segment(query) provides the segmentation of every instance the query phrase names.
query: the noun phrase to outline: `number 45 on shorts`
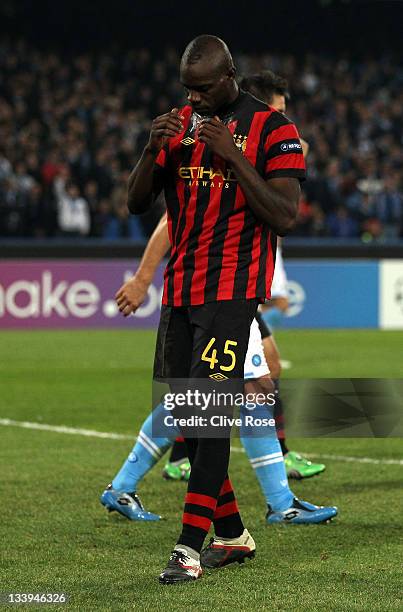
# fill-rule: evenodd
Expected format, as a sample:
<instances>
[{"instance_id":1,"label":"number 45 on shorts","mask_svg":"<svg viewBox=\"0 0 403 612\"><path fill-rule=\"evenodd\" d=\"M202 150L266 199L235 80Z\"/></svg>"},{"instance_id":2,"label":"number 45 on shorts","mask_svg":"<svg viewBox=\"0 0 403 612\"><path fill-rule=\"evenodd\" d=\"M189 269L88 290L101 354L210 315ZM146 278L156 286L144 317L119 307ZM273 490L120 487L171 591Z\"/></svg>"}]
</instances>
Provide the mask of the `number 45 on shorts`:
<instances>
[{"instance_id":1,"label":"number 45 on shorts","mask_svg":"<svg viewBox=\"0 0 403 612\"><path fill-rule=\"evenodd\" d=\"M234 352L230 347L234 347L237 346L237 342L232 340L226 340L225 343L223 353L224 355L228 355L230 359L230 363L228 365L220 363L219 367L222 371L229 372L233 370L236 364L236 356ZM217 338L212 337L205 348L201 356L201 360L206 361L210 363L210 369L214 369L215 365L219 363L219 359L217 359L217 348L212 348ZM211 355L208 354L211 348Z\"/></svg>"}]
</instances>

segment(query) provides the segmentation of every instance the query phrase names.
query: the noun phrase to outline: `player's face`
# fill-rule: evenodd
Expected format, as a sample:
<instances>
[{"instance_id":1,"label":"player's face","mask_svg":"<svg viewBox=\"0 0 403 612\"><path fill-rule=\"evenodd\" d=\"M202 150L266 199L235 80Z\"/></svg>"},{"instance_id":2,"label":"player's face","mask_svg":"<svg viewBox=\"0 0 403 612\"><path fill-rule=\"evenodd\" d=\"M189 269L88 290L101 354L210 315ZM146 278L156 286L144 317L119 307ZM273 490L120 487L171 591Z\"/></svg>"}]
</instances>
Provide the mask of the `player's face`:
<instances>
[{"instance_id":1,"label":"player's face","mask_svg":"<svg viewBox=\"0 0 403 612\"><path fill-rule=\"evenodd\" d=\"M224 73L221 71L213 70L203 62L199 62L195 64L186 64L181 66L180 75L180 80L185 89L188 100L195 112L201 115L213 116L219 109L228 104L233 93L233 75Z\"/></svg>"},{"instance_id":2,"label":"player's face","mask_svg":"<svg viewBox=\"0 0 403 612\"><path fill-rule=\"evenodd\" d=\"M278 112L285 113L286 111L286 101L285 96L280 94L274 93L271 100L270 105L275 108Z\"/></svg>"}]
</instances>

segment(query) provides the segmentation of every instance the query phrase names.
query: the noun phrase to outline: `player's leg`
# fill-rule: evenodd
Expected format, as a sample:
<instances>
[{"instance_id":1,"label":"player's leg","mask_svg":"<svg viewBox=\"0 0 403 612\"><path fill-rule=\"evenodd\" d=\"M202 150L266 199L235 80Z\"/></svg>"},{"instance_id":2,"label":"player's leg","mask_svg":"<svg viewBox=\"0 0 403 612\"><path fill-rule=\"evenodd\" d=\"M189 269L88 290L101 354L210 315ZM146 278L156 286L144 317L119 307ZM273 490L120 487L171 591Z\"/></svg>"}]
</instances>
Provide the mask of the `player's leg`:
<instances>
[{"instance_id":1,"label":"player's leg","mask_svg":"<svg viewBox=\"0 0 403 612\"><path fill-rule=\"evenodd\" d=\"M106 489L101 497L101 502L110 510L116 510L128 517L135 520L158 520L160 516L145 513L137 496L134 492L140 480L162 455L162 450L168 448L171 442L179 433L172 428L164 428L164 410L162 405L158 405L151 415L146 419L133 450L110 486ZM183 313L177 312L173 313L171 308L162 307L155 354L154 367L154 376L155 380L168 379L176 373L177 377L187 377L187 371L184 365L190 358L192 343L192 336ZM174 333L176 328L180 342L176 339ZM156 430L159 435L155 435Z\"/></svg>"},{"instance_id":2,"label":"player's leg","mask_svg":"<svg viewBox=\"0 0 403 612\"><path fill-rule=\"evenodd\" d=\"M191 361L193 352L193 331L189 320L188 309L183 307L179 308L174 307L162 306L155 353L153 380L169 382L172 393L183 391L183 382L189 378ZM160 582L168 584L197 579L202 575L199 554L188 550L185 546L181 547L176 546L172 552L167 566L160 576ZM197 439L193 440L189 438L186 442L188 458L192 461L197 449Z\"/></svg>"},{"instance_id":3,"label":"player's leg","mask_svg":"<svg viewBox=\"0 0 403 612\"><path fill-rule=\"evenodd\" d=\"M249 427L246 422L246 417L254 419L274 419L273 401L276 397L273 393L273 388L264 354L258 325L255 321L251 327L251 331L247 355L245 362L245 396L251 403L243 408L242 414L244 422L241 432L241 439L260 484L268 506L267 519L269 523L282 521L296 523L316 523L328 520L337 514L337 510L333 507L323 508L297 500L289 487L282 451L277 436L275 427L257 426L258 420L254 420ZM265 396L269 401L254 406L253 398Z\"/></svg>"},{"instance_id":4,"label":"player's leg","mask_svg":"<svg viewBox=\"0 0 403 612\"><path fill-rule=\"evenodd\" d=\"M200 560L200 552L214 516L218 498L227 474L230 451L230 428L219 438L185 438L192 467L185 502L181 533L168 566L159 577L162 583L171 583L189 579L180 568L185 558L193 564ZM224 374L233 382L232 391L238 383L240 392L243 392L243 367L248 344L250 325L256 310L256 300L240 300L236 302L217 302L189 308L191 323L194 331L192 361L189 377L193 386L198 381L208 381L211 374L220 372L220 364L233 363ZM220 537L228 540L228 546L243 537L249 539L251 552L255 547L253 540L245 529L235 503L232 503L221 527L222 531ZM205 358L208 345L217 350L218 359L216 364ZM229 357L230 351L224 352L230 345L233 358ZM232 558L231 562L239 559Z\"/></svg>"},{"instance_id":5,"label":"player's leg","mask_svg":"<svg viewBox=\"0 0 403 612\"><path fill-rule=\"evenodd\" d=\"M254 556L255 544L242 522L231 482L225 470L224 478L217 492L217 486L214 492L210 488L210 495L218 495L216 508L213 515L215 535L211 542L202 552L201 557L202 565L208 567L216 567ZM239 391L243 392L243 365L249 339L250 328L244 325L245 319L249 327L251 320L251 311L249 307L245 309L245 303L237 303L234 310L234 306L224 302L220 306L221 314L215 318L215 327L210 334L217 338L217 346L221 348L221 354L227 340L236 341L237 357L236 367L230 372L224 373L239 381ZM200 467L210 464L209 473L218 476L218 467L224 468L224 456L226 468L228 468L230 443L229 433L225 439L199 439L198 456ZM196 352L201 353L206 344L205 333ZM196 466L192 465L191 479ZM252 316L255 311L255 305L252 305ZM205 373L206 377L214 370L210 370ZM246 312L242 316L242 308ZM216 480L216 485L221 478ZM237 324L240 331L237 332Z\"/></svg>"},{"instance_id":6,"label":"player's leg","mask_svg":"<svg viewBox=\"0 0 403 612\"><path fill-rule=\"evenodd\" d=\"M288 449L286 441L283 406L280 391L281 362L279 350L269 327L258 312L257 319L262 337L264 352L265 357L270 369L272 379L275 386L276 400L274 411L274 416L276 424L277 434L285 460L286 470L289 477L298 479L310 477L325 471L325 465L320 463L314 463L297 453Z\"/></svg>"},{"instance_id":7,"label":"player's leg","mask_svg":"<svg viewBox=\"0 0 403 612\"><path fill-rule=\"evenodd\" d=\"M145 511L143 506L137 494L138 485L145 476L159 460L171 445L176 432L171 428L165 427L163 422L164 410L160 403L144 422L134 445L130 453L120 469L101 496L100 501L109 511L117 511L131 520L159 520L159 516ZM156 437L153 433L153 426L155 429L158 422L158 434L166 433L164 437Z\"/></svg>"},{"instance_id":8,"label":"player's leg","mask_svg":"<svg viewBox=\"0 0 403 612\"><path fill-rule=\"evenodd\" d=\"M198 326L194 342L194 357L191 373L195 378L202 377L208 378L217 369L223 369L227 377L235 380L239 388L239 392L243 392L243 377L244 363L249 342L250 326L256 311L256 300L250 301L238 301L234 303L228 302L221 302L216 305L213 319L207 327L203 309L195 313L192 321ZM203 469L207 466L211 466L208 470L210 477L201 485L207 492L212 473L217 482L210 492L218 501L216 510L213 515L215 532L217 537L227 539L239 538L245 530L239 513L231 483L228 477L227 470L229 461L230 441L230 430L228 429L226 438L199 438L197 454L192 466L192 475L195 469ZM217 348L218 364L207 364L201 360L201 356L212 337L216 338L213 346ZM227 345L233 349L234 359L227 356ZM227 368L228 360L232 361L232 369ZM227 504L223 503L222 495L226 496ZM189 489L195 484L189 482Z\"/></svg>"},{"instance_id":9,"label":"player's leg","mask_svg":"<svg viewBox=\"0 0 403 612\"><path fill-rule=\"evenodd\" d=\"M328 521L337 514L337 508L317 506L307 502L297 499L289 486L283 455L277 437L275 427L257 426L248 427L244 426L241 430L241 438L242 442L259 482L267 504L267 512L266 519L269 524L280 522L288 524L315 524ZM246 382L245 387L246 397L251 397L266 391L267 378L263 377L256 380ZM260 406L254 410L254 417L258 419L272 419L274 415L272 406L268 403ZM243 409L243 419L248 413L247 409Z\"/></svg>"},{"instance_id":10,"label":"player's leg","mask_svg":"<svg viewBox=\"0 0 403 612\"><path fill-rule=\"evenodd\" d=\"M281 367L280 354L272 334L264 338L263 343L265 356L270 368L272 380L275 386L276 400L274 408L274 415L276 426L277 434L284 458L287 474L288 477L297 479L306 478L319 474L325 470L325 465L321 463L314 463L305 457L296 452L289 449L286 442L285 423L283 405L280 390L280 383Z\"/></svg>"},{"instance_id":11,"label":"player's leg","mask_svg":"<svg viewBox=\"0 0 403 612\"><path fill-rule=\"evenodd\" d=\"M244 528L240 517L237 503L231 481L227 475L221 488L213 518L215 536L211 538L209 543L201 552L201 562L203 567L211 568L215 568L224 566L234 562L243 563L246 558L252 558L255 556L256 546L254 541L248 530ZM238 517L239 521L234 523L234 516Z\"/></svg>"},{"instance_id":12,"label":"player's leg","mask_svg":"<svg viewBox=\"0 0 403 612\"><path fill-rule=\"evenodd\" d=\"M288 485L281 448L276 433L276 427L269 427L264 430L264 438L261 429L254 427L243 427L241 431L241 440L256 474L268 504L282 510L290 506L294 496ZM270 378L269 370L263 349L261 331L256 320L252 323L248 349L245 361L244 371L246 396L251 398L258 393L270 394L270 403L255 408L248 412L247 406L243 411L243 417L249 414L258 418L274 418L274 410L273 405L276 400L273 384Z\"/></svg>"},{"instance_id":13,"label":"player's leg","mask_svg":"<svg viewBox=\"0 0 403 612\"><path fill-rule=\"evenodd\" d=\"M282 369L279 350L269 328L262 320L259 326L262 333L263 329L262 338L263 348L266 361L270 369L270 375L275 387L276 401L274 409L274 415L276 426L277 434L284 456L288 451L285 437L284 418L283 407L280 392L280 378Z\"/></svg>"},{"instance_id":14,"label":"player's leg","mask_svg":"<svg viewBox=\"0 0 403 612\"><path fill-rule=\"evenodd\" d=\"M277 434L283 453L284 454L288 451L285 440L284 419L282 404L279 388L279 381L281 374L282 367L281 364L280 354L270 328L263 319L261 313L258 312L256 318L258 323L262 341L265 360L270 369L270 376L275 386L276 402L274 412Z\"/></svg>"}]
</instances>

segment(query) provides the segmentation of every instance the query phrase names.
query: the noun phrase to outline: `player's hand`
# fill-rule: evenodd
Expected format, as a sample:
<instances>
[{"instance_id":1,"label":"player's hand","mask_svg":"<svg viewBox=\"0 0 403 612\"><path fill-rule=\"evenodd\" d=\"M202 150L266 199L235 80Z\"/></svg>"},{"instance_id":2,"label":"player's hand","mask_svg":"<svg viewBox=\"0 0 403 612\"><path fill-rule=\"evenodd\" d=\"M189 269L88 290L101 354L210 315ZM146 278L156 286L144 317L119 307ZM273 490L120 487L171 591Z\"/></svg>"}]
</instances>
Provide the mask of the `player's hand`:
<instances>
[{"instance_id":1,"label":"player's hand","mask_svg":"<svg viewBox=\"0 0 403 612\"><path fill-rule=\"evenodd\" d=\"M146 299L149 285L149 283L143 281L135 275L122 285L115 295L115 300L121 313L126 317L135 312Z\"/></svg>"},{"instance_id":2,"label":"player's hand","mask_svg":"<svg viewBox=\"0 0 403 612\"><path fill-rule=\"evenodd\" d=\"M198 136L199 140L206 144L211 150L223 159L230 162L234 155L240 154L234 142L233 136L227 126L222 123L218 117L214 117L202 121L198 131Z\"/></svg>"},{"instance_id":3,"label":"player's hand","mask_svg":"<svg viewBox=\"0 0 403 612\"><path fill-rule=\"evenodd\" d=\"M183 130L183 116L179 114L179 110L175 107L171 112L157 117L153 120L150 133L148 145L149 150L154 153L158 153L166 143L168 139L177 135Z\"/></svg>"}]
</instances>

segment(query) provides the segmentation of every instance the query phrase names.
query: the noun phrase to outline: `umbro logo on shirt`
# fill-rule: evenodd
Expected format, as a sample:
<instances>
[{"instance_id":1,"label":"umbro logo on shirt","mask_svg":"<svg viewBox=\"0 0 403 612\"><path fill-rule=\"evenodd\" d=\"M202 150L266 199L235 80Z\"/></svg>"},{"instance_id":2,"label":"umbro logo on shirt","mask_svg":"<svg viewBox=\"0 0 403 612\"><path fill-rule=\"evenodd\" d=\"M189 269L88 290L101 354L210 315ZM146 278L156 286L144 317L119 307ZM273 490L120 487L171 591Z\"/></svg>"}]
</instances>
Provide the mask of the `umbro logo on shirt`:
<instances>
[{"instance_id":1,"label":"umbro logo on shirt","mask_svg":"<svg viewBox=\"0 0 403 612\"><path fill-rule=\"evenodd\" d=\"M195 141L193 138L192 138L188 136L181 140L180 142L185 145L190 145L196 142Z\"/></svg>"}]
</instances>

